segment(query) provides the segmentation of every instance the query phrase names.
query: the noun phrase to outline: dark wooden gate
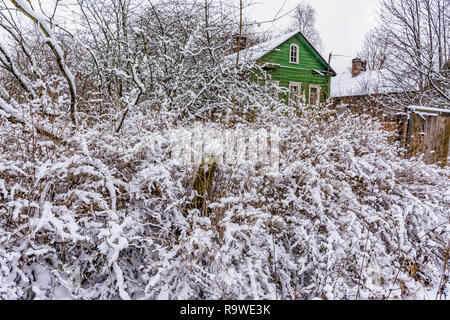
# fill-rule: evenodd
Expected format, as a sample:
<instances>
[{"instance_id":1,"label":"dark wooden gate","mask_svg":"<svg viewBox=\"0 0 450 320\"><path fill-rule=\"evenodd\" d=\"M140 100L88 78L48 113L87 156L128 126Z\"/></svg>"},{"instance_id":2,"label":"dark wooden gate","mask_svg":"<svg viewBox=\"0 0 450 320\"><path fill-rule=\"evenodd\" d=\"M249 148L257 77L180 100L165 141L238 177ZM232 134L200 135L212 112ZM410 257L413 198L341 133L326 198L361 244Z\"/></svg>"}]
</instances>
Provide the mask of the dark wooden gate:
<instances>
[{"instance_id":1,"label":"dark wooden gate","mask_svg":"<svg viewBox=\"0 0 450 320\"><path fill-rule=\"evenodd\" d=\"M407 147L411 156L424 154L424 160L426 163L439 165L443 167L450 165L449 160L450 134L450 110L422 107L409 107L409 117L406 140Z\"/></svg>"}]
</instances>

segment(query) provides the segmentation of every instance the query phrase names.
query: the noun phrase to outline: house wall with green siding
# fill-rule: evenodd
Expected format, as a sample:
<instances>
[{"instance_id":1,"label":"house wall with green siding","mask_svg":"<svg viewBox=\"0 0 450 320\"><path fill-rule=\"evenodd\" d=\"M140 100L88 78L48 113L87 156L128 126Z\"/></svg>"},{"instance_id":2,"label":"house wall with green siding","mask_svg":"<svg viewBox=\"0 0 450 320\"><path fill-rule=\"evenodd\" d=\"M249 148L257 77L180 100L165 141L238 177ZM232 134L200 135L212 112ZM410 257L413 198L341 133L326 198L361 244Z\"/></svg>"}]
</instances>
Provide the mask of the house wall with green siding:
<instances>
[{"instance_id":1,"label":"house wall with green siding","mask_svg":"<svg viewBox=\"0 0 450 320\"><path fill-rule=\"evenodd\" d=\"M311 46L303 37L301 34L298 34L291 38L284 43L268 53L257 62L263 65L270 64L266 70L270 76L273 81L278 81L281 87L289 88L289 82L297 82L301 83L301 93L305 95L308 102L309 100L309 88L311 84L320 85L320 91L321 101L324 101L326 97L329 97L331 76L321 75L312 70L324 71L323 73L328 71L328 65L323 59ZM299 48L299 64L290 63L290 47L293 43L297 44ZM281 97L285 99L288 97Z\"/></svg>"}]
</instances>

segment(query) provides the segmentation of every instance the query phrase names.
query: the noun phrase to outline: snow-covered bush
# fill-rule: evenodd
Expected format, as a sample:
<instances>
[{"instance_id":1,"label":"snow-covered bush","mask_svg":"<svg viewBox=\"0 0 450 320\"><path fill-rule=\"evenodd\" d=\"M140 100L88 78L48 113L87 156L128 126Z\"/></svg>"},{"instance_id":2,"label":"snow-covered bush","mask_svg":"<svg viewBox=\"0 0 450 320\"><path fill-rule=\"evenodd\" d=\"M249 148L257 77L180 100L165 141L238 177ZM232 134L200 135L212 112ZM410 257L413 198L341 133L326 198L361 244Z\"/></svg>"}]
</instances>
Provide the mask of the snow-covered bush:
<instances>
[{"instance_id":1,"label":"snow-covered bush","mask_svg":"<svg viewBox=\"0 0 450 320\"><path fill-rule=\"evenodd\" d=\"M174 17L165 17L171 10L158 15L171 22L164 31L149 33L158 22L132 19L129 11L108 15L115 6L102 8L106 17L130 17L130 21L112 24L120 29L107 31L104 40L100 25L92 26L89 41L81 43L79 37L61 38L52 33L44 40L59 48L62 42L79 45L87 54L78 56L71 49L64 56L76 72L73 80L76 86L76 125L69 115L73 96L67 76L59 75L57 67L44 72L47 61L25 63L0 86L0 299L41 299L64 298L103 299L393 299L448 297L448 276L450 188L449 170L427 165L417 158L406 159L377 121L371 117L302 105L292 108L273 98L273 92L255 82L254 65L241 64L239 68L225 59L219 39L211 39L211 45L206 44L205 31L220 31L220 24L206 28L198 21L186 21L183 34L174 33L185 8L180 2ZM195 121L201 121L204 126L221 134L230 129L280 129L280 162L277 174L267 174L259 164L215 163L180 164L173 153L182 138L173 133L191 128ZM26 88L20 89L20 75L29 78L22 81Z\"/></svg>"},{"instance_id":2,"label":"snow-covered bush","mask_svg":"<svg viewBox=\"0 0 450 320\"><path fill-rule=\"evenodd\" d=\"M80 130L62 145L22 131L1 117L1 144L4 151L0 156L1 298L121 298L268 299L322 298L326 299L385 298L434 298L440 282L448 243L449 207L449 170L426 165L418 159L403 159L374 119L348 114L339 114L327 109L312 110L305 107L295 115L267 110L261 117L266 126L279 126L281 130L281 158L279 175L265 176L255 166L218 165L206 201L206 214L190 206L197 167L180 167L171 159L171 151L175 143L168 131L142 124L144 115L135 116L121 135L106 134L94 128ZM224 128L220 122L211 127Z\"/></svg>"}]
</instances>

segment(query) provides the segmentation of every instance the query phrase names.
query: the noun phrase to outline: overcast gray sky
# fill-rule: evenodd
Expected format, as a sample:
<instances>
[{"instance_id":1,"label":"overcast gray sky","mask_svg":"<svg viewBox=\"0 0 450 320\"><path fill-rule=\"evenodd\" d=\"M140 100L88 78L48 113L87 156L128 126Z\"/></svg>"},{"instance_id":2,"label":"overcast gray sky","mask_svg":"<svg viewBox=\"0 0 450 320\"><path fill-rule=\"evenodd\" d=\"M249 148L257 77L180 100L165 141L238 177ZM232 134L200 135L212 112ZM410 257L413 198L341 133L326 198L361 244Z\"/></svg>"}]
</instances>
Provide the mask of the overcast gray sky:
<instances>
[{"instance_id":1,"label":"overcast gray sky","mask_svg":"<svg viewBox=\"0 0 450 320\"><path fill-rule=\"evenodd\" d=\"M323 48L322 55L327 59L330 52L334 54L348 56L347 58L343 57L333 57L331 65L338 73L347 71L352 59L361 48L365 34L370 28L376 24L376 11L378 7L379 0L304 0L315 8L317 13L317 18L316 27L320 34L323 41ZM293 9L300 0L252 0L254 4L250 7L246 9L245 15L256 21L264 21L273 19L281 7L285 4L279 16L281 16ZM264 28L269 28L275 32L284 30L289 24L292 18L287 16L274 23L264 25Z\"/></svg>"}]
</instances>

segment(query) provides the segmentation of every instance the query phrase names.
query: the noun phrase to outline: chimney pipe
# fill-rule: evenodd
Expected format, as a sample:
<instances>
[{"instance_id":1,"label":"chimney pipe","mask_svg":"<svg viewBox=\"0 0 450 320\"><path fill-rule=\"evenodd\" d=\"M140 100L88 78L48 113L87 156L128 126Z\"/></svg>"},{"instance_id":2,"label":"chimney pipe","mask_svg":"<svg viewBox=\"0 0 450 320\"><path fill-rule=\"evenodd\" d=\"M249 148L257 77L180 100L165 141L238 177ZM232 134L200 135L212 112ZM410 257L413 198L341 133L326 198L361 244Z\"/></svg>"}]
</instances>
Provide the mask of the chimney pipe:
<instances>
[{"instance_id":1,"label":"chimney pipe","mask_svg":"<svg viewBox=\"0 0 450 320\"><path fill-rule=\"evenodd\" d=\"M361 59L360 58L356 58L352 60L352 77L356 77L363 71L365 71L367 63Z\"/></svg>"}]
</instances>

